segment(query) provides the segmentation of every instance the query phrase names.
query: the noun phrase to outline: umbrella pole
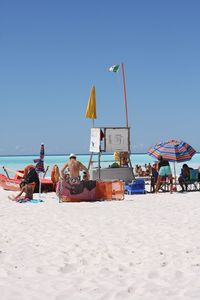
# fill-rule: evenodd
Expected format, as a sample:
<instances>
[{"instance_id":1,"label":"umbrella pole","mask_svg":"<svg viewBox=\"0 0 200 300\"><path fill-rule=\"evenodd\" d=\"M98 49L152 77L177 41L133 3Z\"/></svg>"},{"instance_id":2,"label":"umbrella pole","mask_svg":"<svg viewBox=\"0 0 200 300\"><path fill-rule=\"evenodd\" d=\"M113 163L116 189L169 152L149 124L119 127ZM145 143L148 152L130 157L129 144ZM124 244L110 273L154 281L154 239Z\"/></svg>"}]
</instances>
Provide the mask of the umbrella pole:
<instances>
[{"instance_id":1,"label":"umbrella pole","mask_svg":"<svg viewBox=\"0 0 200 300\"><path fill-rule=\"evenodd\" d=\"M47 166L45 171L43 175L43 177L44 179L49 168L49 166Z\"/></svg>"},{"instance_id":2,"label":"umbrella pole","mask_svg":"<svg viewBox=\"0 0 200 300\"><path fill-rule=\"evenodd\" d=\"M39 174L39 198L40 200L41 192L41 177L40 179L41 175L41 171Z\"/></svg>"},{"instance_id":3,"label":"umbrella pole","mask_svg":"<svg viewBox=\"0 0 200 300\"><path fill-rule=\"evenodd\" d=\"M176 171L175 160L174 162L174 170L175 184L175 190L177 190L176 185L177 187L176 176Z\"/></svg>"}]
</instances>

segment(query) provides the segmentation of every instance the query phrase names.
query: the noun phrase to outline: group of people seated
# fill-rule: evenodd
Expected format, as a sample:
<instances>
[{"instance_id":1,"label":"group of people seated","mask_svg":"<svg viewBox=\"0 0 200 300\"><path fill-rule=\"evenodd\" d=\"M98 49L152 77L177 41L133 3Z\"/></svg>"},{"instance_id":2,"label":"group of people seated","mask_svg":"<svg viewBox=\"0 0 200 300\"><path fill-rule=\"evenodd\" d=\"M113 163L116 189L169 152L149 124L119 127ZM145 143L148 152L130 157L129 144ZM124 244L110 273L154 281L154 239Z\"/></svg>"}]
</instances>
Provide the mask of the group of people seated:
<instances>
[{"instance_id":1,"label":"group of people seated","mask_svg":"<svg viewBox=\"0 0 200 300\"><path fill-rule=\"evenodd\" d=\"M151 192L157 192L165 185L169 186L170 191L172 194L173 188L173 179L172 173L169 162L161 156L158 157L158 162L154 163L151 167ZM188 187L188 186L191 182L191 170L194 170L186 164L183 164L180 175L178 178L178 182L181 188L180 192L182 192L187 191ZM198 179L196 180L200 181L200 173L198 170ZM176 186L174 188L176 191Z\"/></svg>"},{"instance_id":2,"label":"group of people seated","mask_svg":"<svg viewBox=\"0 0 200 300\"><path fill-rule=\"evenodd\" d=\"M63 167L60 172L58 165L54 164L51 174L51 178L53 185L53 190L56 190L56 186L60 179L62 178L66 180L71 184L78 183L82 180L84 181L89 180L90 176L89 175L88 169L80 162L76 159L76 155L72 153L71 155L70 153L69 159L65 165ZM33 199L33 193L38 193L39 191L39 177L34 166L30 165L26 167L24 171L24 175L20 185L20 193L16 196L10 197L11 200L18 201L29 200ZM80 172L82 172L82 177L80 176Z\"/></svg>"},{"instance_id":3,"label":"group of people seated","mask_svg":"<svg viewBox=\"0 0 200 300\"><path fill-rule=\"evenodd\" d=\"M142 167L142 166L137 164L135 167L135 168L134 172L136 176L140 176L141 177L145 176L149 176L151 175L151 171L152 167L150 163L149 164L145 164L144 166L144 170Z\"/></svg>"},{"instance_id":4,"label":"group of people seated","mask_svg":"<svg viewBox=\"0 0 200 300\"><path fill-rule=\"evenodd\" d=\"M173 191L173 180L171 168L169 162L160 155L158 158L158 162L152 164L145 164L144 171L140 165L135 165L135 176L151 176L151 192L158 192L167 178L170 192L171 194ZM69 157L69 159L63 167L60 173L58 165L54 165L51 174L51 178L53 185L54 190L56 190L56 186L60 179L63 178L71 184L78 183L82 180L89 180L90 176L87 168L80 162L76 159L76 155L72 153ZM33 199L33 193L37 193L39 190L39 178L34 166L30 165L25 168L24 172L24 176L20 185L21 190L19 194L11 199L17 201L24 199ZM180 175L178 179L179 184L182 192L187 191L188 185L190 181L190 176L192 168L190 168L187 164L183 164ZM200 172L198 172L198 179L200 182ZM82 172L82 177L81 179L80 172ZM21 194L25 194L24 198Z\"/></svg>"}]
</instances>

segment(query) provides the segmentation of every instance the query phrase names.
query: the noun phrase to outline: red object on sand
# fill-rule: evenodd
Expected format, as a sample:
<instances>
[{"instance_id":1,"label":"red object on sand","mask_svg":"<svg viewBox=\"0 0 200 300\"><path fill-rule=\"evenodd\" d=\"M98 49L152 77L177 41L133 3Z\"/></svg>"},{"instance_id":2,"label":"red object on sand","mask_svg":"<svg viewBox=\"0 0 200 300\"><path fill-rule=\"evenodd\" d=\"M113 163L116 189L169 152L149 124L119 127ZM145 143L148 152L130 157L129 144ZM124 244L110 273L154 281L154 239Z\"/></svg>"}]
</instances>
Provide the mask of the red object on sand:
<instances>
[{"instance_id":1,"label":"red object on sand","mask_svg":"<svg viewBox=\"0 0 200 300\"><path fill-rule=\"evenodd\" d=\"M15 191L20 191L20 184L22 180L22 176L21 178L18 174L19 172L23 174L24 172L24 170L18 170L13 178L9 178L3 174L0 174L0 185L4 190ZM53 190L53 183L51 179L42 178L41 181L42 191L48 192L52 192ZM29 166L30 168L30 165Z\"/></svg>"}]
</instances>

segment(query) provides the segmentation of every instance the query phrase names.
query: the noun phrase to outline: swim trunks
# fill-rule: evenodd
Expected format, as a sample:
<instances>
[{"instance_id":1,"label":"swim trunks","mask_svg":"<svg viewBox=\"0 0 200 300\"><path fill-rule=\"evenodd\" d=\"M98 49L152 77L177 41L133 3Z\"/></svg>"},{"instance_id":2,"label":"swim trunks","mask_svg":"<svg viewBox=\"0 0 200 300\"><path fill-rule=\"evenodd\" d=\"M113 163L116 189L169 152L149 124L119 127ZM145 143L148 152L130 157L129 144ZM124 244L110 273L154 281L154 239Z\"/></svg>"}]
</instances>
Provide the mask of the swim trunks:
<instances>
[{"instance_id":1,"label":"swim trunks","mask_svg":"<svg viewBox=\"0 0 200 300\"><path fill-rule=\"evenodd\" d=\"M80 177L71 177L67 179L67 182L71 184L75 184L80 183Z\"/></svg>"},{"instance_id":2,"label":"swim trunks","mask_svg":"<svg viewBox=\"0 0 200 300\"><path fill-rule=\"evenodd\" d=\"M172 175L172 174L170 166L162 166L159 171L159 175L162 176L167 176Z\"/></svg>"}]
</instances>

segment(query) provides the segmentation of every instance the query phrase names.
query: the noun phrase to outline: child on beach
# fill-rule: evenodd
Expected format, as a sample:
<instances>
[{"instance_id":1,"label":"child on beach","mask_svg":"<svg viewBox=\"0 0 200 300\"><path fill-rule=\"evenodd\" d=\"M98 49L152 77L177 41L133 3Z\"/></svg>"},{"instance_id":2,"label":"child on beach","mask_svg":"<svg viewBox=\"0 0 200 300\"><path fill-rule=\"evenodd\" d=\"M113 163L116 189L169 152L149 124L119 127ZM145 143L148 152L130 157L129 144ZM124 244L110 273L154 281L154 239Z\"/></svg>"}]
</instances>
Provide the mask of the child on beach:
<instances>
[{"instance_id":1,"label":"child on beach","mask_svg":"<svg viewBox=\"0 0 200 300\"><path fill-rule=\"evenodd\" d=\"M20 193L16 196L9 196L7 197L13 201L18 201L16 202L24 201L28 201L33 199L33 195L34 185L32 184L25 184L23 181L20 185L21 190ZM20 197L24 192L25 196Z\"/></svg>"}]
</instances>

